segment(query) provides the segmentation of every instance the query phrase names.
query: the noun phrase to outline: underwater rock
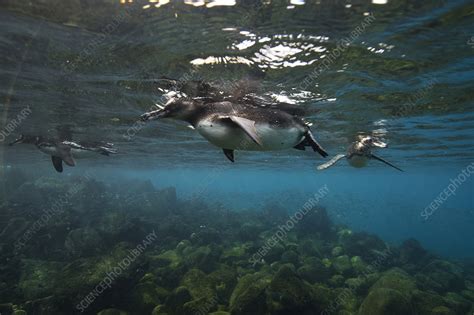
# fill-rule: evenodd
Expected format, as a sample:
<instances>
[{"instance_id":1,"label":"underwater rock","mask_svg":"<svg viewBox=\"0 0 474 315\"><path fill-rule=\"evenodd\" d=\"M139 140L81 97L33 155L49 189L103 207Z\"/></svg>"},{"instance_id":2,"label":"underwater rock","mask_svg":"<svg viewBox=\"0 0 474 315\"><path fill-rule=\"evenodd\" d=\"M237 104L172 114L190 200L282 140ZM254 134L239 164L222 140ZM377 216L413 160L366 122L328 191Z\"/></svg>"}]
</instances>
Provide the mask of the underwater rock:
<instances>
[{"instance_id":1,"label":"underwater rock","mask_svg":"<svg viewBox=\"0 0 474 315\"><path fill-rule=\"evenodd\" d=\"M132 289L131 294L130 303L133 309L142 314L147 314L151 313L154 308L162 302L158 294L157 288L156 284L146 281L148 282L143 282L139 283Z\"/></svg>"},{"instance_id":2,"label":"underwater rock","mask_svg":"<svg viewBox=\"0 0 474 315\"><path fill-rule=\"evenodd\" d=\"M258 239L260 233L263 232L264 228L261 224L247 222L243 224L242 224L239 231L239 235L241 240L245 242L248 241L254 241Z\"/></svg>"},{"instance_id":3,"label":"underwater rock","mask_svg":"<svg viewBox=\"0 0 474 315\"><path fill-rule=\"evenodd\" d=\"M302 279L314 284L316 282L324 282L328 280L331 274L331 270L322 263L320 259L313 257L304 260L303 266L300 267L297 271L298 274Z\"/></svg>"},{"instance_id":4,"label":"underwater rock","mask_svg":"<svg viewBox=\"0 0 474 315\"><path fill-rule=\"evenodd\" d=\"M356 274L362 274L367 272L367 265L360 256L355 256L351 258L351 264Z\"/></svg>"},{"instance_id":5,"label":"underwater rock","mask_svg":"<svg viewBox=\"0 0 474 315\"><path fill-rule=\"evenodd\" d=\"M344 285L345 279L342 275L336 274L338 275L334 275L329 279L328 284L332 286L333 287L342 287Z\"/></svg>"},{"instance_id":6,"label":"underwater rock","mask_svg":"<svg viewBox=\"0 0 474 315\"><path fill-rule=\"evenodd\" d=\"M351 273L352 271L352 266L350 258L346 255L342 255L335 258L333 260L332 266L336 272L343 275L347 275Z\"/></svg>"},{"instance_id":7,"label":"underwater rock","mask_svg":"<svg viewBox=\"0 0 474 315\"><path fill-rule=\"evenodd\" d=\"M270 264L276 261L279 261L282 255L285 251L285 249L282 245L278 244L276 244L276 245L270 248L264 257L264 260L268 263Z\"/></svg>"},{"instance_id":8,"label":"underwater rock","mask_svg":"<svg viewBox=\"0 0 474 315\"><path fill-rule=\"evenodd\" d=\"M267 293L268 297L271 301L270 305L270 310L272 314L292 314L301 313L299 314L317 313L321 306L320 301L317 300L312 286L301 279L292 269L285 265L283 265L271 281L267 289Z\"/></svg>"},{"instance_id":9,"label":"underwater rock","mask_svg":"<svg viewBox=\"0 0 474 315\"><path fill-rule=\"evenodd\" d=\"M360 256L366 261L370 262L375 261L380 257L382 253L387 253L387 247L385 243L379 238L373 235L363 232L358 232L356 233L351 233L345 236L342 243L345 251L347 255L352 256Z\"/></svg>"},{"instance_id":10,"label":"underwater rock","mask_svg":"<svg viewBox=\"0 0 474 315\"><path fill-rule=\"evenodd\" d=\"M213 300L208 300L207 298L201 297L203 298L196 299L186 303L183 306L183 314L187 314L191 315L198 314L206 314L216 309L217 307L217 298L211 299Z\"/></svg>"},{"instance_id":11,"label":"underwater rock","mask_svg":"<svg viewBox=\"0 0 474 315\"><path fill-rule=\"evenodd\" d=\"M212 244L213 245L201 246L190 253L186 255L186 259L185 262L187 266L197 268L207 272L213 271L219 259L222 252L222 249L216 245Z\"/></svg>"},{"instance_id":12,"label":"underwater rock","mask_svg":"<svg viewBox=\"0 0 474 315\"><path fill-rule=\"evenodd\" d=\"M70 231L66 238L64 245L69 255L75 257L88 256L96 254L101 252L103 248L103 241L102 239L96 230L90 227L88 227L75 229Z\"/></svg>"},{"instance_id":13,"label":"underwater rock","mask_svg":"<svg viewBox=\"0 0 474 315\"><path fill-rule=\"evenodd\" d=\"M167 309L171 310L179 314L180 310L181 311L184 304L192 300L192 298L191 294L187 288L185 287L179 287L171 293L168 297L165 302L166 307L162 306L160 307L160 311L163 312ZM153 313L160 314L157 310L158 305L154 310Z\"/></svg>"},{"instance_id":14,"label":"underwater rock","mask_svg":"<svg viewBox=\"0 0 474 315\"><path fill-rule=\"evenodd\" d=\"M470 302L458 294L453 292L450 292L445 295L444 300L447 306L457 314L464 314L468 312L471 308L473 303L473 301Z\"/></svg>"},{"instance_id":15,"label":"underwater rock","mask_svg":"<svg viewBox=\"0 0 474 315\"><path fill-rule=\"evenodd\" d=\"M13 304L11 303L6 303L4 304L0 304L0 314L11 314L13 311Z\"/></svg>"},{"instance_id":16,"label":"underwater rock","mask_svg":"<svg viewBox=\"0 0 474 315\"><path fill-rule=\"evenodd\" d=\"M152 312L151 315L168 315L167 311L166 313L166 309L163 305L159 305L155 307Z\"/></svg>"},{"instance_id":17,"label":"underwater rock","mask_svg":"<svg viewBox=\"0 0 474 315\"><path fill-rule=\"evenodd\" d=\"M208 275L210 279L215 285L216 295L220 301L228 303L231 295L234 288L237 283L237 274L235 270L227 265L220 264L218 268Z\"/></svg>"},{"instance_id":18,"label":"underwater rock","mask_svg":"<svg viewBox=\"0 0 474 315\"><path fill-rule=\"evenodd\" d=\"M370 291L369 295L365 298L359 309L359 315L415 315L410 302L405 295L396 290L385 288L377 288Z\"/></svg>"},{"instance_id":19,"label":"underwater rock","mask_svg":"<svg viewBox=\"0 0 474 315\"><path fill-rule=\"evenodd\" d=\"M330 304L328 311L320 314L328 314L334 308L340 309L339 310L338 314L357 314L360 304L360 302L354 291L348 288L337 288L332 291L332 294L336 297L332 299L333 306Z\"/></svg>"},{"instance_id":20,"label":"underwater rock","mask_svg":"<svg viewBox=\"0 0 474 315\"><path fill-rule=\"evenodd\" d=\"M25 298L29 300L38 299L50 295L54 295L57 291L57 287L60 287L60 283L57 279L61 277L60 270L64 267L65 263L28 259L23 259L21 263L21 274L18 286Z\"/></svg>"},{"instance_id":21,"label":"underwater rock","mask_svg":"<svg viewBox=\"0 0 474 315\"><path fill-rule=\"evenodd\" d=\"M97 313L97 315L128 315L129 313L125 311L119 310L120 309L108 308L110 309L105 309Z\"/></svg>"},{"instance_id":22,"label":"underwater rock","mask_svg":"<svg viewBox=\"0 0 474 315\"><path fill-rule=\"evenodd\" d=\"M294 266L298 266L299 264L299 258L298 254L294 251L292 250L288 250L290 251L287 251L282 254L280 262L283 264L290 263L294 265Z\"/></svg>"},{"instance_id":23,"label":"underwater rock","mask_svg":"<svg viewBox=\"0 0 474 315\"><path fill-rule=\"evenodd\" d=\"M191 242L188 240L183 240L179 242L176 247L176 252L177 250L178 254L183 254L183 251L187 248L191 246Z\"/></svg>"},{"instance_id":24,"label":"underwater rock","mask_svg":"<svg viewBox=\"0 0 474 315\"><path fill-rule=\"evenodd\" d=\"M148 255L148 258L150 262L150 268L171 267L169 268L174 269L179 266L178 265L182 263L182 259L178 253L174 250L169 250L157 255Z\"/></svg>"},{"instance_id":25,"label":"underwater rock","mask_svg":"<svg viewBox=\"0 0 474 315\"><path fill-rule=\"evenodd\" d=\"M371 291L376 289L385 288L398 291L407 297L407 299L411 298L412 292L418 288L415 282L407 273L402 270L398 268L394 268L382 274L378 281L371 287Z\"/></svg>"},{"instance_id":26,"label":"underwater rock","mask_svg":"<svg viewBox=\"0 0 474 315\"><path fill-rule=\"evenodd\" d=\"M443 297L434 293L425 291L415 290L412 296L412 302L417 315L431 315L433 309L439 306L445 306L446 304L443 299Z\"/></svg>"},{"instance_id":27,"label":"underwater rock","mask_svg":"<svg viewBox=\"0 0 474 315\"><path fill-rule=\"evenodd\" d=\"M29 224L24 218L18 217L19 218L14 218L10 219L0 234L0 242L3 243L13 243L19 239L26 230L27 229Z\"/></svg>"},{"instance_id":28,"label":"underwater rock","mask_svg":"<svg viewBox=\"0 0 474 315\"><path fill-rule=\"evenodd\" d=\"M442 260L434 260L424 268L423 273L434 281L443 287L439 288L445 292L450 291L460 291L465 288L464 278L463 271L461 267L450 262Z\"/></svg>"},{"instance_id":29,"label":"underwater rock","mask_svg":"<svg viewBox=\"0 0 474 315\"><path fill-rule=\"evenodd\" d=\"M26 302L24 307L27 314L49 315L50 314L61 314L63 313L60 308L61 302L57 300L56 301L52 295L47 297Z\"/></svg>"},{"instance_id":30,"label":"underwater rock","mask_svg":"<svg viewBox=\"0 0 474 315\"><path fill-rule=\"evenodd\" d=\"M216 294L215 290L216 286L212 278L199 269L193 268L188 271L184 276L182 280L182 285L188 289L191 295L194 300L203 299L201 303L210 303L216 299Z\"/></svg>"},{"instance_id":31,"label":"underwater rock","mask_svg":"<svg viewBox=\"0 0 474 315\"><path fill-rule=\"evenodd\" d=\"M455 315L457 314L448 308L444 306L439 306L432 309L430 314L435 315Z\"/></svg>"},{"instance_id":32,"label":"underwater rock","mask_svg":"<svg viewBox=\"0 0 474 315\"><path fill-rule=\"evenodd\" d=\"M226 262L231 264L238 261L243 260L248 261L248 256L246 252L250 250L252 246L250 242L246 243L240 243L233 245L235 246L225 248L221 256L221 261Z\"/></svg>"},{"instance_id":33,"label":"underwater rock","mask_svg":"<svg viewBox=\"0 0 474 315\"><path fill-rule=\"evenodd\" d=\"M322 256L320 248L317 243L312 240L306 239L308 240L303 240L299 242L297 250L300 255L305 256L312 256L321 258Z\"/></svg>"},{"instance_id":34,"label":"underwater rock","mask_svg":"<svg viewBox=\"0 0 474 315\"><path fill-rule=\"evenodd\" d=\"M332 256L337 257L337 256L341 256L343 252L343 248L339 246L337 246L333 248L331 252Z\"/></svg>"},{"instance_id":35,"label":"underwater rock","mask_svg":"<svg viewBox=\"0 0 474 315\"><path fill-rule=\"evenodd\" d=\"M232 293L230 300L230 314L235 315L260 314L264 314L268 311L268 307L266 299L266 288L270 285L271 277L265 273L257 272L258 273L248 274L240 278L235 288Z\"/></svg>"},{"instance_id":36,"label":"underwater rock","mask_svg":"<svg viewBox=\"0 0 474 315\"><path fill-rule=\"evenodd\" d=\"M425 264L429 256L427 252L416 239L408 239L402 243L399 249L400 255L400 261L404 264L408 264L408 263L417 265L421 265Z\"/></svg>"}]
</instances>

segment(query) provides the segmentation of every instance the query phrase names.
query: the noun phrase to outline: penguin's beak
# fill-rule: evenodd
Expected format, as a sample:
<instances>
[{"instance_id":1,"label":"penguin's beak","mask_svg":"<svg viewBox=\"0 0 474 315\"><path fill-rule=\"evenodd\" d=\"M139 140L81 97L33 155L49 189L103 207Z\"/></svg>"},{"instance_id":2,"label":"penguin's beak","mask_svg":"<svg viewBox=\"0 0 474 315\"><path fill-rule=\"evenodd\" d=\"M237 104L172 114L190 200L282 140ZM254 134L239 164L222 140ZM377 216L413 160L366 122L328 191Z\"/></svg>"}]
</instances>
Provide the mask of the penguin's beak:
<instances>
[{"instance_id":1,"label":"penguin's beak","mask_svg":"<svg viewBox=\"0 0 474 315\"><path fill-rule=\"evenodd\" d=\"M373 145L381 148L386 148L387 146L387 144L381 141L375 141L374 140Z\"/></svg>"},{"instance_id":2,"label":"penguin's beak","mask_svg":"<svg viewBox=\"0 0 474 315\"><path fill-rule=\"evenodd\" d=\"M9 146L12 146L17 143L21 143L24 139L24 137L22 134L19 138L10 143L9 142Z\"/></svg>"},{"instance_id":3,"label":"penguin's beak","mask_svg":"<svg viewBox=\"0 0 474 315\"><path fill-rule=\"evenodd\" d=\"M148 112L142 115L141 114L140 120L143 121L148 121L158 119L163 117L166 116L167 112L167 110L163 108L160 108L160 109L153 111Z\"/></svg>"}]
</instances>

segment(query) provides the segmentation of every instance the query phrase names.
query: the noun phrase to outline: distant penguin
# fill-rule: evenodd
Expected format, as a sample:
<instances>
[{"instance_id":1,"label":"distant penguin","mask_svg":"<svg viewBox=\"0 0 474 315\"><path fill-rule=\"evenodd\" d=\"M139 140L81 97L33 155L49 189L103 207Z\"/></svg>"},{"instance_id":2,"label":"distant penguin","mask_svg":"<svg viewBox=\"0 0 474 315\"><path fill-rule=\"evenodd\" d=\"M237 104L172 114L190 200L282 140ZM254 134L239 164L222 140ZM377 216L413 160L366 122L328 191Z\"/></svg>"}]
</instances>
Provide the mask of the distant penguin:
<instances>
[{"instance_id":1,"label":"distant penguin","mask_svg":"<svg viewBox=\"0 0 474 315\"><path fill-rule=\"evenodd\" d=\"M303 150L308 146L325 158L328 155L315 139L308 124L298 117L282 109L274 108L264 108L248 104L225 101L208 103L185 99L171 99L166 105L159 109L142 115L141 120L146 121L161 118L170 118L185 121L192 125L201 135L211 143L223 149L224 154L230 161L234 162L234 150L240 150L265 151L292 148Z\"/></svg>"},{"instance_id":2,"label":"distant penguin","mask_svg":"<svg viewBox=\"0 0 474 315\"><path fill-rule=\"evenodd\" d=\"M112 148L113 144L107 143L103 144L82 142L62 141L48 139L41 136L21 135L19 138L9 144L11 146L18 143L31 144L35 145L40 151L51 156L52 162L54 167L57 172L63 172L63 162L70 166L75 166L76 164L74 156L82 156L88 153L96 153L104 155L114 154L118 152Z\"/></svg>"},{"instance_id":3,"label":"distant penguin","mask_svg":"<svg viewBox=\"0 0 474 315\"><path fill-rule=\"evenodd\" d=\"M372 148L375 147L385 148L386 144L380 141L376 140L369 136L363 136L357 141L351 144L347 150L347 154L339 154L326 163L323 164L317 167L318 170L323 170L329 168L343 158L346 158L349 164L354 167L359 168L366 166L370 159L374 159L384 163L398 170L403 172L404 171L385 160L377 156L372 153Z\"/></svg>"}]
</instances>

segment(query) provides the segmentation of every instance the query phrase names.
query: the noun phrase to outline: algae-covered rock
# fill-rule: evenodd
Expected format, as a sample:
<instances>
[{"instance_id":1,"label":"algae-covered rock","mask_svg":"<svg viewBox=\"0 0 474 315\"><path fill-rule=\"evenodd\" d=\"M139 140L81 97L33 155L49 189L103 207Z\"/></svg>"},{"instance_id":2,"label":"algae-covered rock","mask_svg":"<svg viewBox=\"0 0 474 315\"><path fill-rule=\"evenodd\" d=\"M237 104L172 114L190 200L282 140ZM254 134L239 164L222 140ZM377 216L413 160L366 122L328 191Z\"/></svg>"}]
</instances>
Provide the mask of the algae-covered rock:
<instances>
[{"instance_id":1,"label":"algae-covered rock","mask_svg":"<svg viewBox=\"0 0 474 315\"><path fill-rule=\"evenodd\" d=\"M366 261L375 261L380 258L381 253L386 253L387 249L386 244L379 238L373 235L368 234L363 232L359 232L355 233L352 233L344 237L342 242L346 254L352 256L360 256Z\"/></svg>"},{"instance_id":2,"label":"algae-covered rock","mask_svg":"<svg viewBox=\"0 0 474 315\"><path fill-rule=\"evenodd\" d=\"M151 315L168 315L168 313L165 306L161 305L159 305L155 307L152 312Z\"/></svg>"},{"instance_id":3,"label":"algae-covered rock","mask_svg":"<svg viewBox=\"0 0 474 315\"><path fill-rule=\"evenodd\" d=\"M215 285L216 294L221 302L222 301L227 303L237 282L237 274L235 270L227 265L221 264L218 268L208 275L208 277Z\"/></svg>"},{"instance_id":4,"label":"algae-covered rock","mask_svg":"<svg viewBox=\"0 0 474 315\"><path fill-rule=\"evenodd\" d=\"M270 248L264 257L264 260L269 263L272 263L276 261L279 261L282 255L285 251L285 249L282 245L278 244L276 244L276 245Z\"/></svg>"},{"instance_id":5,"label":"algae-covered rock","mask_svg":"<svg viewBox=\"0 0 474 315\"><path fill-rule=\"evenodd\" d=\"M131 293L131 304L134 310L144 314L150 314L154 308L162 302L159 296L157 291L157 287L154 283L150 282L144 282L142 283L138 283L133 289Z\"/></svg>"},{"instance_id":6,"label":"algae-covered rock","mask_svg":"<svg viewBox=\"0 0 474 315\"><path fill-rule=\"evenodd\" d=\"M90 227L82 228L75 229L70 231L66 238L65 243L65 247L70 255L76 257L93 255L101 252L103 243L104 243L102 239L96 230Z\"/></svg>"},{"instance_id":7,"label":"algae-covered rock","mask_svg":"<svg viewBox=\"0 0 474 315\"><path fill-rule=\"evenodd\" d=\"M467 313L470 309L472 305L472 303L464 298L460 295L456 293L452 292L450 292L445 295L444 300L445 302L447 307L452 310L457 314L462 314Z\"/></svg>"},{"instance_id":8,"label":"algae-covered rock","mask_svg":"<svg viewBox=\"0 0 474 315\"><path fill-rule=\"evenodd\" d=\"M431 292L422 291L418 290L413 291L412 300L413 306L415 310L417 315L430 315L433 309L439 306L444 306L446 305L444 301L442 296Z\"/></svg>"},{"instance_id":9,"label":"algae-covered rock","mask_svg":"<svg viewBox=\"0 0 474 315\"><path fill-rule=\"evenodd\" d=\"M417 289L415 281L406 273L402 270L398 268L394 268L382 274L378 281L371 287L371 290L382 288L386 288L398 291L408 297L410 297L413 291Z\"/></svg>"},{"instance_id":10,"label":"algae-covered rock","mask_svg":"<svg viewBox=\"0 0 474 315\"><path fill-rule=\"evenodd\" d=\"M366 272L367 270L367 265L360 256L353 256L351 259L351 264L354 270L357 274L362 274Z\"/></svg>"},{"instance_id":11,"label":"algae-covered rock","mask_svg":"<svg viewBox=\"0 0 474 315\"><path fill-rule=\"evenodd\" d=\"M399 249L400 255L400 261L405 264L409 263L417 265L424 264L426 261L428 253L421 245L417 240L413 239L408 239L402 243Z\"/></svg>"},{"instance_id":12,"label":"algae-covered rock","mask_svg":"<svg viewBox=\"0 0 474 315\"><path fill-rule=\"evenodd\" d=\"M206 272L209 272L213 270L220 257L222 251L219 247L215 246L211 246L203 246L199 247L192 252L187 255L185 262L189 267L197 268Z\"/></svg>"},{"instance_id":13,"label":"algae-covered rock","mask_svg":"<svg viewBox=\"0 0 474 315\"><path fill-rule=\"evenodd\" d=\"M288 250L290 251L286 251L282 254L280 262L284 264L289 263L290 263L296 266L299 265L299 258L297 252L296 252L292 250Z\"/></svg>"},{"instance_id":14,"label":"algae-covered rock","mask_svg":"<svg viewBox=\"0 0 474 315\"><path fill-rule=\"evenodd\" d=\"M330 276L330 268L326 267L318 258L312 257L305 260L303 264L297 271L298 274L301 278L310 283L321 282L327 281Z\"/></svg>"},{"instance_id":15,"label":"algae-covered rock","mask_svg":"<svg viewBox=\"0 0 474 315\"><path fill-rule=\"evenodd\" d=\"M269 285L271 281L271 277L264 273L248 274L240 278L235 288L232 293L230 300L230 311L233 315L256 314L264 314L268 311L268 307L266 299L266 289Z\"/></svg>"},{"instance_id":16,"label":"algae-covered rock","mask_svg":"<svg viewBox=\"0 0 474 315\"><path fill-rule=\"evenodd\" d=\"M188 314L192 315L197 314L207 314L211 311L215 310L218 302L217 297L214 298L209 300L209 299L203 297L203 298L196 299L186 303L183 306L183 314Z\"/></svg>"},{"instance_id":17,"label":"algae-covered rock","mask_svg":"<svg viewBox=\"0 0 474 315\"><path fill-rule=\"evenodd\" d=\"M261 224L250 222L246 222L241 226L239 231L239 235L242 241L256 241L258 238L260 233L263 232L264 228Z\"/></svg>"},{"instance_id":18,"label":"algae-covered rock","mask_svg":"<svg viewBox=\"0 0 474 315\"><path fill-rule=\"evenodd\" d=\"M271 301L270 307L271 313L278 314L291 314L300 313L304 314L310 311L315 311L319 309L320 305L317 300L312 286L302 280L292 269L285 265L283 265L274 277L267 289L268 296Z\"/></svg>"},{"instance_id":19,"label":"algae-covered rock","mask_svg":"<svg viewBox=\"0 0 474 315\"><path fill-rule=\"evenodd\" d=\"M182 285L188 289L193 299L199 301L194 304L205 305L216 305L217 295L216 290L217 284L212 277L207 275L199 269L194 268L188 271L183 278ZM188 304L188 310L190 307Z\"/></svg>"},{"instance_id":20,"label":"algae-covered rock","mask_svg":"<svg viewBox=\"0 0 474 315\"><path fill-rule=\"evenodd\" d=\"M406 296L396 290L385 288L378 288L371 290L369 294L364 300L359 310L359 315L415 315L409 300Z\"/></svg>"},{"instance_id":21,"label":"algae-covered rock","mask_svg":"<svg viewBox=\"0 0 474 315\"><path fill-rule=\"evenodd\" d=\"M345 279L342 275L336 274L338 275L333 275L329 280L328 282L330 286L335 287L342 287L345 281Z\"/></svg>"},{"instance_id":22,"label":"algae-covered rock","mask_svg":"<svg viewBox=\"0 0 474 315\"><path fill-rule=\"evenodd\" d=\"M334 247L331 251L332 256L337 257L337 256L341 256L343 253L343 248L339 246L335 246L337 247Z\"/></svg>"},{"instance_id":23,"label":"algae-covered rock","mask_svg":"<svg viewBox=\"0 0 474 315\"><path fill-rule=\"evenodd\" d=\"M97 315L128 315L129 313L125 311L117 309L111 308L107 309L105 309L97 313Z\"/></svg>"},{"instance_id":24,"label":"algae-covered rock","mask_svg":"<svg viewBox=\"0 0 474 315\"><path fill-rule=\"evenodd\" d=\"M21 275L18 286L21 290L26 299L37 299L46 296L55 294L57 292L57 288L60 284L61 270L65 265L64 263L27 259L23 259L21 266Z\"/></svg>"},{"instance_id":25,"label":"algae-covered rock","mask_svg":"<svg viewBox=\"0 0 474 315\"><path fill-rule=\"evenodd\" d=\"M423 273L429 277L434 281L438 283L443 287L445 291L462 291L465 287L463 271L461 267L453 263L447 261L439 260L434 260L424 269Z\"/></svg>"},{"instance_id":26,"label":"algae-covered rock","mask_svg":"<svg viewBox=\"0 0 474 315\"><path fill-rule=\"evenodd\" d=\"M192 297L188 289L184 287L179 287L171 293L167 298L165 303L166 307L177 312L181 310L185 303L186 303L192 300ZM159 307L160 312L164 312L165 310L163 306ZM155 306L154 313L156 309L156 307Z\"/></svg>"},{"instance_id":27,"label":"algae-covered rock","mask_svg":"<svg viewBox=\"0 0 474 315\"><path fill-rule=\"evenodd\" d=\"M341 255L343 256L334 257L332 265L335 271L340 274L346 275L351 273L352 271L352 265L350 259L347 255Z\"/></svg>"},{"instance_id":28,"label":"algae-covered rock","mask_svg":"<svg viewBox=\"0 0 474 315\"><path fill-rule=\"evenodd\" d=\"M13 304L11 303L3 303L5 304L0 304L0 314L11 314L13 311Z\"/></svg>"},{"instance_id":29,"label":"algae-covered rock","mask_svg":"<svg viewBox=\"0 0 474 315\"><path fill-rule=\"evenodd\" d=\"M456 313L448 308L444 306L439 306L432 309L430 314L435 315L456 315Z\"/></svg>"}]
</instances>

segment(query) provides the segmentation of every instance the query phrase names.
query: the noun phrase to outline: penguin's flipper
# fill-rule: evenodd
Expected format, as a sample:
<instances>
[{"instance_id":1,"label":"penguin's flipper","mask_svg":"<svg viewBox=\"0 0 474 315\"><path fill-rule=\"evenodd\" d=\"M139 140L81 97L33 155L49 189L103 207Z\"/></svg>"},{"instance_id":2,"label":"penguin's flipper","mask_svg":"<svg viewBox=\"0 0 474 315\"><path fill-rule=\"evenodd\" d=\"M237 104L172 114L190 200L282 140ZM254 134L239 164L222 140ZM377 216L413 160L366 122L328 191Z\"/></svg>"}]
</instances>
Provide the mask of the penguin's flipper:
<instances>
[{"instance_id":1,"label":"penguin's flipper","mask_svg":"<svg viewBox=\"0 0 474 315\"><path fill-rule=\"evenodd\" d=\"M62 173L63 171L62 159L60 157L52 156L51 155L53 165L55 169L57 172Z\"/></svg>"},{"instance_id":2,"label":"penguin's flipper","mask_svg":"<svg viewBox=\"0 0 474 315\"><path fill-rule=\"evenodd\" d=\"M225 117L219 117L222 119L229 119L235 124L239 127L257 144L261 146L262 146L262 143L259 136L258 137L257 131L255 125L255 121L240 117L236 116L227 116Z\"/></svg>"},{"instance_id":3,"label":"penguin's flipper","mask_svg":"<svg viewBox=\"0 0 474 315\"><path fill-rule=\"evenodd\" d=\"M76 164L71 152L71 147L66 145L59 145L57 146L60 153L60 155L63 161L69 166L75 166Z\"/></svg>"},{"instance_id":4,"label":"penguin's flipper","mask_svg":"<svg viewBox=\"0 0 474 315\"><path fill-rule=\"evenodd\" d=\"M329 161L317 167L318 170L322 170L326 169L330 167L336 163L341 159L347 156L343 154L339 154L337 155Z\"/></svg>"},{"instance_id":5,"label":"penguin's flipper","mask_svg":"<svg viewBox=\"0 0 474 315\"><path fill-rule=\"evenodd\" d=\"M300 150L305 151L306 145L305 147L304 143L299 143L299 144L293 147L294 148L298 150Z\"/></svg>"},{"instance_id":6,"label":"penguin's flipper","mask_svg":"<svg viewBox=\"0 0 474 315\"><path fill-rule=\"evenodd\" d=\"M379 157L374 155L375 154L371 154L371 158L375 159L386 164L387 165L392 167L402 172L404 172L403 170L399 168L387 161Z\"/></svg>"},{"instance_id":7,"label":"penguin's flipper","mask_svg":"<svg viewBox=\"0 0 474 315\"><path fill-rule=\"evenodd\" d=\"M234 162L234 150L228 149L223 149L223 151L226 157L232 162Z\"/></svg>"},{"instance_id":8,"label":"penguin's flipper","mask_svg":"<svg viewBox=\"0 0 474 315\"><path fill-rule=\"evenodd\" d=\"M313 135L311 131L311 130L308 129L305 136L305 140L308 145L311 146L314 152L318 152L321 156L326 157L328 156L328 154L316 140Z\"/></svg>"}]
</instances>

